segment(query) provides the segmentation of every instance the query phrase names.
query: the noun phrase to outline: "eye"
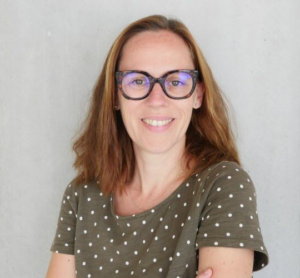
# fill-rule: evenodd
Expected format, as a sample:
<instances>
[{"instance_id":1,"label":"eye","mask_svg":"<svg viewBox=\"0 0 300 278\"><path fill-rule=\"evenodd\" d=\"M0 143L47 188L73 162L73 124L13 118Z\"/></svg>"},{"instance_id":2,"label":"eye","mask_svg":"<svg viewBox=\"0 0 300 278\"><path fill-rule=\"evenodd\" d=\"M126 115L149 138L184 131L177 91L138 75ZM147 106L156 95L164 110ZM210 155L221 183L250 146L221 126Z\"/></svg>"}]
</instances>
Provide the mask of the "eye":
<instances>
[{"instance_id":1,"label":"eye","mask_svg":"<svg viewBox=\"0 0 300 278\"><path fill-rule=\"evenodd\" d=\"M143 85L145 84L145 80L141 79L134 79L136 80L132 80L131 83L134 85L140 85L138 86Z\"/></svg>"},{"instance_id":2,"label":"eye","mask_svg":"<svg viewBox=\"0 0 300 278\"><path fill-rule=\"evenodd\" d=\"M184 82L183 82L179 80L169 80L167 83L168 86L174 87L178 87L184 85Z\"/></svg>"},{"instance_id":3,"label":"eye","mask_svg":"<svg viewBox=\"0 0 300 278\"><path fill-rule=\"evenodd\" d=\"M172 86L176 86L175 87L179 86L183 84L181 81L175 80L170 82Z\"/></svg>"}]
</instances>

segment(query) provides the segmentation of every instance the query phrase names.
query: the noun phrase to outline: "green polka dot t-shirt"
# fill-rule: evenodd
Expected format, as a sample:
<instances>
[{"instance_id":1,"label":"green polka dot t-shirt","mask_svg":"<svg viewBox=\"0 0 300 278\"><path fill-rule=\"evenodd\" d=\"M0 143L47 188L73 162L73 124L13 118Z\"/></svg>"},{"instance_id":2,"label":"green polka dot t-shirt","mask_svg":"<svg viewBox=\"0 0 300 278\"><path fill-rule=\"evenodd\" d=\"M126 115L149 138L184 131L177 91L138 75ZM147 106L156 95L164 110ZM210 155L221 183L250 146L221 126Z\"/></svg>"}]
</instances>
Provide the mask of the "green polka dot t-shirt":
<instances>
[{"instance_id":1,"label":"green polka dot t-shirt","mask_svg":"<svg viewBox=\"0 0 300 278\"><path fill-rule=\"evenodd\" d=\"M75 256L77 277L173 277L195 277L198 269L198 256L199 248L207 246L254 249L254 262L253 271L260 270L268 264L268 253L262 237L257 210L256 195L255 188L247 172L235 162L223 161L212 166L199 173L188 178L166 199L151 209L137 214L126 216L118 216L114 211L112 194L105 198L97 181L73 187L73 181L66 187L63 197L55 237L50 250L57 253L71 254Z\"/></svg>"}]
</instances>

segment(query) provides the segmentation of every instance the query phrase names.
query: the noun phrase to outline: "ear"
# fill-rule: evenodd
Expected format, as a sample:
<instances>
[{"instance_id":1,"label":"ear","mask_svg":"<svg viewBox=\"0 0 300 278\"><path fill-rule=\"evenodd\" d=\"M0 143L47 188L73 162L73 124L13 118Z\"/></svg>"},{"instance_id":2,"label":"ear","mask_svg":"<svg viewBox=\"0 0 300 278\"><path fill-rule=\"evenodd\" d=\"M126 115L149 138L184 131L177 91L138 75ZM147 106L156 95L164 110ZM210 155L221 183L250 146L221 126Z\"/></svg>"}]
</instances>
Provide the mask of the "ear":
<instances>
[{"instance_id":1,"label":"ear","mask_svg":"<svg viewBox=\"0 0 300 278\"><path fill-rule=\"evenodd\" d=\"M200 108L202 104L203 98L205 91L205 86L203 80L201 83L197 83L195 90L196 96L195 102L193 107L195 108L193 109L197 109Z\"/></svg>"}]
</instances>

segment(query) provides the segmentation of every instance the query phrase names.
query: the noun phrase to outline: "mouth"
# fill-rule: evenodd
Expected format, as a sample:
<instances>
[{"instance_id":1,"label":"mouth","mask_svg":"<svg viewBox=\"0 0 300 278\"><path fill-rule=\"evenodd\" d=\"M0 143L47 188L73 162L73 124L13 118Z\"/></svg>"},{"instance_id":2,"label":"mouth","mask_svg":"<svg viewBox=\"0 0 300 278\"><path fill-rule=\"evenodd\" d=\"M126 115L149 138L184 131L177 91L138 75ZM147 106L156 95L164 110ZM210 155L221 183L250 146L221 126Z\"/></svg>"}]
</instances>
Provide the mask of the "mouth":
<instances>
[{"instance_id":1,"label":"mouth","mask_svg":"<svg viewBox=\"0 0 300 278\"><path fill-rule=\"evenodd\" d=\"M149 119L146 118L141 120L148 125L156 127L164 126L167 125L175 119L173 118L171 118L163 120L159 120Z\"/></svg>"}]
</instances>

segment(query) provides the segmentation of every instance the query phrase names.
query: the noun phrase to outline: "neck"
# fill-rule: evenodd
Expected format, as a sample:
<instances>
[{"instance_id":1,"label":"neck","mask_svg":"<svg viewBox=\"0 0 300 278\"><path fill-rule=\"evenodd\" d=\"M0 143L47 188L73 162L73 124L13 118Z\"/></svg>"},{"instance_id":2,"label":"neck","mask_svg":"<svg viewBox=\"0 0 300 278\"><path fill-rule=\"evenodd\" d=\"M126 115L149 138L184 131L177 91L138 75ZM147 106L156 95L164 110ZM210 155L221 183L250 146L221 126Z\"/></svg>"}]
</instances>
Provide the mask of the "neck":
<instances>
[{"instance_id":1,"label":"neck","mask_svg":"<svg viewBox=\"0 0 300 278\"><path fill-rule=\"evenodd\" d=\"M182 144L174 148L168 152L164 152L163 154L151 154L141 151L134 147L136 159L136 165L134 177L132 182L129 186L133 196L138 197L142 199L146 199L152 196L158 196L164 193L168 188L172 187L176 188L182 181L185 171L185 162L183 156L185 144Z\"/></svg>"}]
</instances>

